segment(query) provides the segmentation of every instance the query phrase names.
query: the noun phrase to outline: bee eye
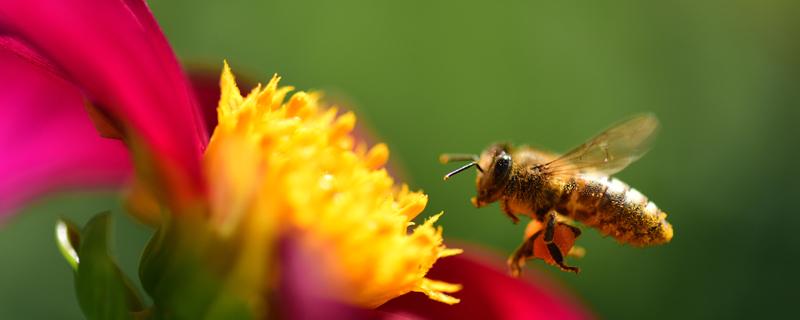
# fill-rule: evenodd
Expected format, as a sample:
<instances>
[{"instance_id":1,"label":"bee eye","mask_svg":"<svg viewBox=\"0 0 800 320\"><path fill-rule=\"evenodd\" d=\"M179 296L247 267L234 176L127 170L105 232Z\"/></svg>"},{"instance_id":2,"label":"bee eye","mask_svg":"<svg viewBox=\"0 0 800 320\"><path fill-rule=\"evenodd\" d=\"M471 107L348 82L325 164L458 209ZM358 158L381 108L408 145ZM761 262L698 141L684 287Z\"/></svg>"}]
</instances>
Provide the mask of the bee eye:
<instances>
[{"instance_id":1,"label":"bee eye","mask_svg":"<svg viewBox=\"0 0 800 320\"><path fill-rule=\"evenodd\" d=\"M505 153L503 153L497 157L494 168L493 173L495 177L500 178L504 177L509 173L511 166L511 156Z\"/></svg>"}]
</instances>

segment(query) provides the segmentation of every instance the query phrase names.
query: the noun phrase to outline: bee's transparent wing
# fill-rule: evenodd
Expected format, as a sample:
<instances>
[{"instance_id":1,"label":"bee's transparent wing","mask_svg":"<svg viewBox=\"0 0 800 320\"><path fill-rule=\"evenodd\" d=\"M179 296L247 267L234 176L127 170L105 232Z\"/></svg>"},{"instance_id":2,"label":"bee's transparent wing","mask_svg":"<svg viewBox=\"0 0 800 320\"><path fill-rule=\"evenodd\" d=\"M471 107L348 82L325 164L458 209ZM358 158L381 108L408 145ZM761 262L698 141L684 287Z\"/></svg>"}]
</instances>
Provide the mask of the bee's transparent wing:
<instances>
[{"instance_id":1,"label":"bee's transparent wing","mask_svg":"<svg viewBox=\"0 0 800 320\"><path fill-rule=\"evenodd\" d=\"M655 116L651 114L642 114L620 123L608 129L576 148L552 161L541 166L542 170L554 174L571 174L588 173L598 175L609 176L620 171L644 155L649 149L655 137L659 124Z\"/></svg>"}]
</instances>

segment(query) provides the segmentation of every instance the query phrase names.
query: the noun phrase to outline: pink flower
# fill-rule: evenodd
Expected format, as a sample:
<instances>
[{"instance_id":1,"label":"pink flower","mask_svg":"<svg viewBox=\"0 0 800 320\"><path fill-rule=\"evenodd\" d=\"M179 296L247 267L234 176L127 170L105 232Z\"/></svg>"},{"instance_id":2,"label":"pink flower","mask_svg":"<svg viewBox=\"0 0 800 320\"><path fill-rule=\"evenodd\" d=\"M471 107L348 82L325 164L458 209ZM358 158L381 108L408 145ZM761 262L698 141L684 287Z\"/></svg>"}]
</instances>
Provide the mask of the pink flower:
<instances>
[{"instance_id":1,"label":"pink flower","mask_svg":"<svg viewBox=\"0 0 800 320\"><path fill-rule=\"evenodd\" d=\"M136 163L142 170L161 170L167 196L179 198L181 204L203 195L203 183L199 163L208 135L189 84L171 49L146 5L141 1L102 1L92 0L52 1L42 0L22 1L4 0L0 6L0 46L4 69L15 72L2 72L2 92L4 117L2 121L3 139L0 146L8 155L0 159L0 172L3 176L0 186L0 208L5 213L43 192L79 186L81 182L88 186L119 185L128 175L130 164L120 143L92 135L91 124L84 105L84 98L109 120L109 124L122 133L128 146L141 149Z\"/></svg>"},{"instance_id":2,"label":"pink flower","mask_svg":"<svg viewBox=\"0 0 800 320\"><path fill-rule=\"evenodd\" d=\"M205 111L199 106L217 104L196 97L218 98L218 94L196 93L145 3L138 0L36 0L18 1L0 0L0 107L3 115L0 119L0 149L4 150L0 162L0 218L8 216L27 202L47 193L77 188L120 187L134 183L134 188L168 205L173 213L192 212L186 208L206 207L208 190L201 163L209 135ZM342 315L389 318L486 318L509 319L553 318L570 319L585 318L590 316L556 287L540 277L527 281L510 278L500 269L468 255L443 259L431 271L436 278L463 285L463 292L453 294L463 302L454 306L434 302L417 293L406 294L374 310L362 310L345 306ZM292 298L279 299L291 317L303 316L304 308L292 309Z\"/></svg>"}]
</instances>

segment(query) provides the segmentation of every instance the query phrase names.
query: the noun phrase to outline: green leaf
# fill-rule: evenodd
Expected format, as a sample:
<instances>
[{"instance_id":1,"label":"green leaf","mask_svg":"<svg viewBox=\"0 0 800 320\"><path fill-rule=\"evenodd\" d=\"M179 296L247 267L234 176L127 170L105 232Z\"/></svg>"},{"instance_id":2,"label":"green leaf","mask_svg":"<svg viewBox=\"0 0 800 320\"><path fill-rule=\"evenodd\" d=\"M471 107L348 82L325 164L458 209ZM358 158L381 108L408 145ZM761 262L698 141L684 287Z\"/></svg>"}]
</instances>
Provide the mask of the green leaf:
<instances>
[{"instance_id":1,"label":"green leaf","mask_svg":"<svg viewBox=\"0 0 800 320\"><path fill-rule=\"evenodd\" d=\"M78 240L80 247L78 251L77 270L75 277L76 290L80 306L85 316L89 319L135 319L134 312L139 313L144 309L140 298L128 279L124 275L108 252L108 244L110 224L110 214L106 212L97 215L88 222L82 233L82 237ZM74 249L74 240L69 242Z\"/></svg>"},{"instance_id":2,"label":"green leaf","mask_svg":"<svg viewBox=\"0 0 800 320\"><path fill-rule=\"evenodd\" d=\"M74 271L77 271L79 263L78 249L80 246L80 230L71 222L64 219L58 219L55 230L55 236L59 250Z\"/></svg>"},{"instance_id":3,"label":"green leaf","mask_svg":"<svg viewBox=\"0 0 800 320\"><path fill-rule=\"evenodd\" d=\"M168 247L173 241L166 236L175 234L167 231L166 223L162 223L162 225L156 230L151 238L146 245L141 257L139 264L139 277L145 291L151 295L155 290L163 275L163 270L168 267L170 255L169 254L171 248Z\"/></svg>"}]
</instances>

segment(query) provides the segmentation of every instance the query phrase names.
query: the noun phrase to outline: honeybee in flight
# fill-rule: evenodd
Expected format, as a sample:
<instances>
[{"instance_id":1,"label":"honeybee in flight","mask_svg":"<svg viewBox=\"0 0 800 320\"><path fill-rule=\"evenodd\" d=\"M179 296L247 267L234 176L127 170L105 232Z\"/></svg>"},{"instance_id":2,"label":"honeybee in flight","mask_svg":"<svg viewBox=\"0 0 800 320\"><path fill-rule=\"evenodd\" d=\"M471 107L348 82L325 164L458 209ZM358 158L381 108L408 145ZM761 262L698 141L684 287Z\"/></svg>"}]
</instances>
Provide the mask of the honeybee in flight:
<instances>
[{"instance_id":1,"label":"honeybee in flight","mask_svg":"<svg viewBox=\"0 0 800 320\"><path fill-rule=\"evenodd\" d=\"M499 201L502 211L516 223L520 220L516 215L528 215L531 219L525 240L508 259L511 275L518 276L526 261L531 258L540 258L565 270L578 273L579 268L565 264L564 257L568 255L580 255L581 249L572 246L581 231L570 222L576 220L624 243L639 246L655 245L669 242L673 235L673 228L666 220L667 215L640 193L619 180L610 177L641 157L648 151L659 125L654 115L645 114L637 116L613 126L583 144L561 156L525 146L516 147L500 143L491 145L478 156L465 154L444 154L439 158L442 163L453 161L472 161L447 174L445 180L472 167L477 169L477 196L470 199L477 208Z\"/></svg>"}]
</instances>

